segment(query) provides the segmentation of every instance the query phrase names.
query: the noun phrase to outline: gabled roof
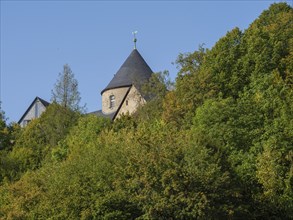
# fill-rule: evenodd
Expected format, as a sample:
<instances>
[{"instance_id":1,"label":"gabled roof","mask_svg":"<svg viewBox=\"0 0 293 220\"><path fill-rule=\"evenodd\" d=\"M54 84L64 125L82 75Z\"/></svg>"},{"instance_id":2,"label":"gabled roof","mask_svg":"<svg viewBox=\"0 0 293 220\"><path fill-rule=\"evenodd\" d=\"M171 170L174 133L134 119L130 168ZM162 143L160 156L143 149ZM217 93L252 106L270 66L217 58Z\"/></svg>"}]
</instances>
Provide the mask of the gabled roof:
<instances>
[{"instance_id":1,"label":"gabled roof","mask_svg":"<svg viewBox=\"0 0 293 220\"><path fill-rule=\"evenodd\" d=\"M101 94L107 90L117 88L130 86L134 84L137 88L138 87L140 86L136 84L142 84L142 83L150 78L153 72L140 54L137 49L134 49L120 68L114 76L113 78L107 86L106 88L101 91Z\"/></svg>"},{"instance_id":2,"label":"gabled roof","mask_svg":"<svg viewBox=\"0 0 293 220\"><path fill-rule=\"evenodd\" d=\"M33 101L25 112L22 116L18 122L20 124L23 119L35 103L38 99L46 108L50 103L42 99L37 96Z\"/></svg>"}]
</instances>

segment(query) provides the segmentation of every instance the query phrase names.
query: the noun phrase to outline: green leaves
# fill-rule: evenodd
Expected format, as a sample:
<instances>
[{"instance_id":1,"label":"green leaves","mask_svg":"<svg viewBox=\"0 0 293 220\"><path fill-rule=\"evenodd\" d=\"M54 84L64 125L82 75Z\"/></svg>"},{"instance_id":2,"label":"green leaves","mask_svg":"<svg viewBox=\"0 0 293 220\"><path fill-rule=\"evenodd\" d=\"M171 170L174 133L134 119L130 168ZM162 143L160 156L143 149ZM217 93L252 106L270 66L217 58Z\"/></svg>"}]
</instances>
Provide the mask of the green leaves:
<instances>
[{"instance_id":1,"label":"green leaves","mask_svg":"<svg viewBox=\"0 0 293 220\"><path fill-rule=\"evenodd\" d=\"M32 121L29 125L19 132L17 127L14 128L15 133L11 133L11 140L14 135L16 140L12 149L8 152L5 155L2 160L5 168L1 173L2 177L12 181L18 180L26 171L39 169L44 164L50 160L51 150L57 146L59 142L63 140L73 125L76 124L79 114L57 104L53 103L47 109L40 118ZM0 154L4 155L4 153L0 152Z\"/></svg>"},{"instance_id":2,"label":"green leaves","mask_svg":"<svg viewBox=\"0 0 293 220\"><path fill-rule=\"evenodd\" d=\"M175 87L168 91L168 82L166 73L154 75L149 84L145 86L146 94L155 98L140 109L133 117L125 115L111 124L108 120L90 115L82 116L56 104L52 104L40 118L31 122L22 132L11 133L10 139L16 139L13 149L0 152L2 185L0 187L0 218L10 219L186 219L289 219L293 217L292 190L293 138L292 41L292 8L284 3L274 4L243 32L236 28L230 31L209 51L200 47L198 51L179 56L177 62L180 68ZM2 131L8 127L4 123L0 124Z\"/></svg>"}]
</instances>

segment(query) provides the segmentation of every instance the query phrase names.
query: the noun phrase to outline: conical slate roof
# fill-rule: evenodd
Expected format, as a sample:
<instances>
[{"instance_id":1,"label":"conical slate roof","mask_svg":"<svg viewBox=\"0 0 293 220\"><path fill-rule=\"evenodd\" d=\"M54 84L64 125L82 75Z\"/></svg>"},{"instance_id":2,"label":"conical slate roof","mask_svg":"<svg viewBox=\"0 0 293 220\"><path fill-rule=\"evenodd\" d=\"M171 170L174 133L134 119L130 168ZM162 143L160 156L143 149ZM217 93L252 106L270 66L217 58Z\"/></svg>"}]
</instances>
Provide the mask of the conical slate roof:
<instances>
[{"instance_id":1,"label":"conical slate roof","mask_svg":"<svg viewBox=\"0 0 293 220\"><path fill-rule=\"evenodd\" d=\"M120 68L114 76L113 78L104 90L102 90L101 94L107 90L128 86L135 85L139 86L140 85L137 85L142 83L151 77L151 75L153 72L151 69L137 50L138 49L134 49Z\"/></svg>"}]
</instances>

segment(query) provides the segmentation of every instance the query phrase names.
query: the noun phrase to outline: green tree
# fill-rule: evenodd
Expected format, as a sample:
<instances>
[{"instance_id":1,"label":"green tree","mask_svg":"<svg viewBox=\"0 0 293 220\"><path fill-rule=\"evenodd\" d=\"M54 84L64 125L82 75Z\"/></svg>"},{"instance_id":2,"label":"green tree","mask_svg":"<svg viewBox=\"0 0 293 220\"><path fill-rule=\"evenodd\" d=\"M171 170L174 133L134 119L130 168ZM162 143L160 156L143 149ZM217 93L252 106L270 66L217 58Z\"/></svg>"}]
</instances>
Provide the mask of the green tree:
<instances>
[{"instance_id":1,"label":"green tree","mask_svg":"<svg viewBox=\"0 0 293 220\"><path fill-rule=\"evenodd\" d=\"M69 65L65 64L63 67L63 72L59 74L59 78L56 83L55 86L54 90L52 90L52 96L51 100L58 103L62 106L66 108L68 108L72 110L77 111L83 110L80 106L79 104L81 99L80 94L78 90L78 82L74 77L74 75Z\"/></svg>"},{"instance_id":2,"label":"green tree","mask_svg":"<svg viewBox=\"0 0 293 220\"><path fill-rule=\"evenodd\" d=\"M11 152L7 151L3 158L8 172L4 177L16 175L19 181L9 182L4 180L0 188L0 218L7 219L181 219L291 219L293 215L292 172L293 121L292 58L293 53L292 40L292 8L284 3L274 4L243 32L236 28L219 40L211 50L200 49L192 54L179 55L178 62L180 67L174 91L166 90L164 78L156 75L150 80L149 89L154 101L141 108L134 117L126 115L112 124L106 119L88 115L81 117L67 108L54 104L38 119L29 124L20 134Z\"/></svg>"},{"instance_id":3,"label":"green tree","mask_svg":"<svg viewBox=\"0 0 293 220\"><path fill-rule=\"evenodd\" d=\"M198 50L192 53L180 54L176 62L178 66L179 70L175 85L175 90L168 92L163 102L163 110L164 108L163 117L164 121L172 124L179 127L183 125L186 127L190 126L191 119L197 106L201 105L205 99L213 95L215 90L207 84L210 80L210 74L207 72L201 71L201 67L204 61L207 50L201 46L200 46Z\"/></svg>"},{"instance_id":4,"label":"green tree","mask_svg":"<svg viewBox=\"0 0 293 220\"><path fill-rule=\"evenodd\" d=\"M161 117L163 110L163 101L168 91L172 89L174 83L170 80L168 71L162 71L164 72L153 73L148 82L143 84L141 87L141 91L142 95L147 101L148 102L144 105L139 107L139 108L134 115L136 121L146 121L157 119Z\"/></svg>"},{"instance_id":5,"label":"green tree","mask_svg":"<svg viewBox=\"0 0 293 220\"><path fill-rule=\"evenodd\" d=\"M26 171L40 168L46 161L50 161L52 149L56 148L59 142L63 140L69 132L72 127L76 124L80 114L71 110L54 103L47 107L47 109L41 116L41 117L32 121L28 126L23 129L17 138L11 151L6 154L6 168L3 176L12 181L19 179Z\"/></svg>"},{"instance_id":6,"label":"green tree","mask_svg":"<svg viewBox=\"0 0 293 220\"><path fill-rule=\"evenodd\" d=\"M18 139L20 133L21 133L19 125L14 123L8 125L7 126L4 112L3 112L0 107L0 165L1 163L0 170L0 185L5 180L10 172L11 166L11 161L9 157L9 155L15 143L16 139Z\"/></svg>"},{"instance_id":7,"label":"green tree","mask_svg":"<svg viewBox=\"0 0 293 220\"><path fill-rule=\"evenodd\" d=\"M280 75L276 70L272 75L264 76L262 84L258 84L255 89L257 92L258 102L256 103L259 110L263 114L264 128L264 132L257 142L255 142L256 147L260 150L257 159L257 163L256 176L258 181L262 186L262 191L258 196L259 200L267 206L262 207L262 213L268 213L272 216L278 216L281 218L287 218L287 216L293 216L292 209L293 205L292 201L293 195L292 175L293 165L292 160L293 132L293 113L292 108L293 90Z\"/></svg>"},{"instance_id":8,"label":"green tree","mask_svg":"<svg viewBox=\"0 0 293 220\"><path fill-rule=\"evenodd\" d=\"M278 69L281 77L285 79L288 75L292 75L292 53L292 36L293 34L292 25L293 9L287 3L280 3L278 4L272 4L269 9L264 11L250 26L245 32L243 38L243 42L246 46L245 56L243 58L243 71L251 73L253 77L263 77L263 75L271 73L273 70Z\"/></svg>"},{"instance_id":9,"label":"green tree","mask_svg":"<svg viewBox=\"0 0 293 220\"><path fill-rule=\"evenodd\" d=\"M10 134L9 129L6 123L6 120L4 111L2 111L1 106L1 102L0 104L0 151L9 147L10 145Z\"/></svg>"},{"instance_id":10,"label":"green tree","mask_svg":"<svg viewBox=\"0 0 293 220\"><path fill-rule=\"evenodd\" d=\"M81 118L65 140L59 143L60 147L66 147L68 151L68 155L66 159L61 162L46 164L41 168L22 177L19 182L15 182L0 192L12 202L5 202L1 208L4 218L17 214L22 218L37 218L46 219L50 218L71 219L110 219L115 217L119 219L131 219L132 213L136 206L135 204L128 203L123 194L115 191L114 183L120 174L122 169L125 155L117 142L112 139L114 133L105 134L101 139L98 135L109 127L110 120L89 115Z\"/></svg>"},{"instance_id":11,"label":"green tree","mask_svg":"<svg viewBox=\"0 0 293 220\"><path fill-rule=\"evenodd\" d=\"M185 219L210 218L229 215L223 207L227 206L226 194L229 183L229 178L228 173L223 173L219 164L217 156L212 152L197 142L192 132L184 131L180 132L175 128L159 121L154 121L149 123L142 123L134 130L127 132L128 139L121 143L126 151L127 159L126 167L124 169L124 179L118 182L119 186L127 193L130 200L139 205L143 212L141 218L146 219ZM216 201L221 200L221 203Z\"/></svg>"},{"instance_id":12,"label":"green tree","mask_svg":"<svg viewBox=\"0 0 293 220\"><path fill-rule=\"evenodd\" d=\"M231 200L235 203L234 216L253 218L275 216L290 217L291 202L292 198L290 180L292 173L291 163L292 135L289 131L291 126L292 108L290 104L292 87L292 35L292 22L293 17L292 8L285 3L272 5L268 10L264 11L256 21L243 33L237 28L227 33L227 35L218 41L214 47L204 55L201 63L196 61L198 57L183 59L185 66L183 64L176 81L176 88L173 92L169 93L164 101L164 110L163 117L166 123L174 123L181 128L190 125L191 119L195 115L192 127L195 133L201 136L209 149L217 151L221 154L221 166L231 173L234 192L237 196Z\"/></svg>"},{"instance_id":13,"label":"green tree","mask_svg":"<svg viewBox=\"0 0 293 220\"><path fill-rule=\"evenodd\" d=\"M236 98L238 97L238 93L242 91L244 87L248 84L249 80L248 76L249 72L242 71L241 60L243 56L243 47L242 40L243 34L238 28L234 28L234 29L228 32L223 38L219 39L213 48L207 54L203 71L208 72L212 75L212 79L210 83L214 86L211 87L215 88L217 93L221 93L222 97L231 97Z\"/></svg>"}]
</instances>

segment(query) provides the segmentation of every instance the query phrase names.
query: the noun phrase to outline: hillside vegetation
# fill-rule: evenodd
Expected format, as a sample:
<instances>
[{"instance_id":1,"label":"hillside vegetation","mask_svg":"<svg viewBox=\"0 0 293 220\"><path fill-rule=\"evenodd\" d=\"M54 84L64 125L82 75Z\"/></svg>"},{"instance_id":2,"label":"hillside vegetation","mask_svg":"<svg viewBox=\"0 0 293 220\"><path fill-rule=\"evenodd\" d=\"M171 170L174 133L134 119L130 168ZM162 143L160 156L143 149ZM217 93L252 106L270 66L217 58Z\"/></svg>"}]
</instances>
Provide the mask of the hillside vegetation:
<instances>
[{"instance_id":1,"label":"hillside vegetation","mask_svg":"<svg viewBox=\"0 0 293 220\"><path fill-rule=\"evenodd\" d=\"M145 87L154 95L152 100L142 107L132 116L126 115L112 123L108 120L90 115L82 115L56 104L51 104L39 119L32 121L26 128L22 129L15 125L6 125L3 111L0 115L0 219L183 219L293 219L293 21L293 8L285 3L272 4L244 32L237 28L230 31L210 49L200 48L192 53L180 54L176 62L179 70L173 90L166 90L167 86L166 74L155 74L150 85Z\"/></svg>"}]
</instances>

